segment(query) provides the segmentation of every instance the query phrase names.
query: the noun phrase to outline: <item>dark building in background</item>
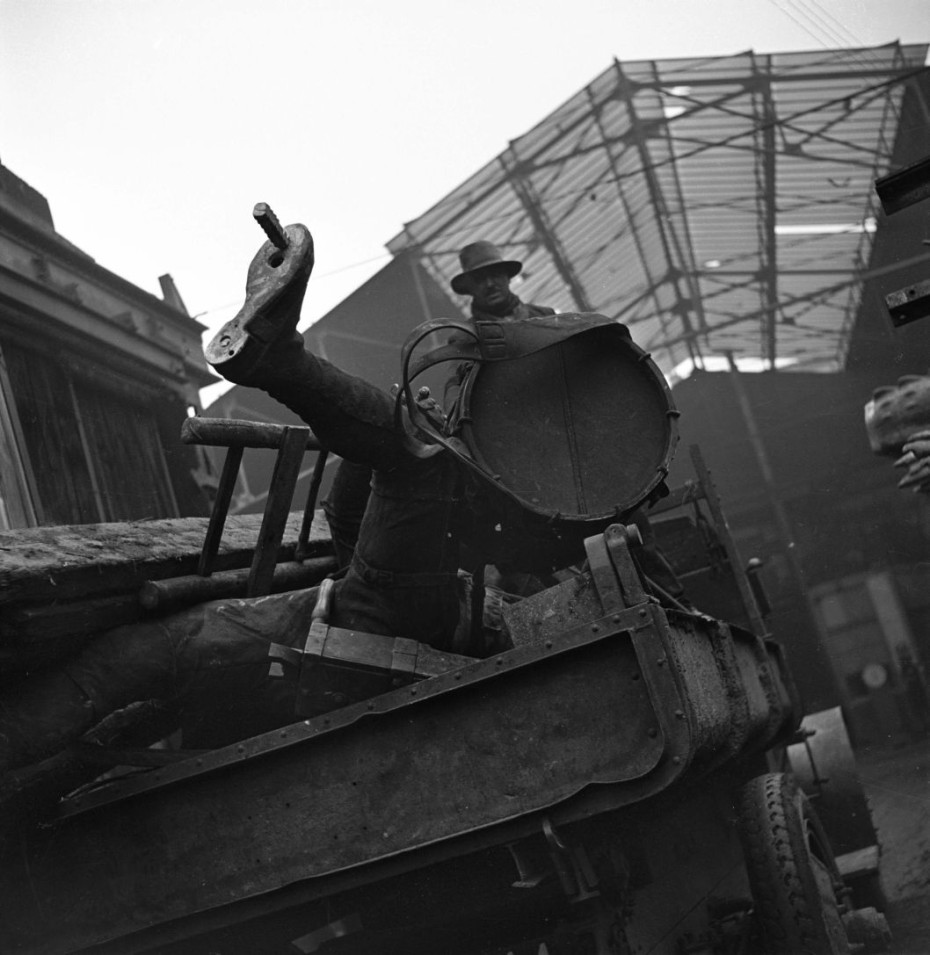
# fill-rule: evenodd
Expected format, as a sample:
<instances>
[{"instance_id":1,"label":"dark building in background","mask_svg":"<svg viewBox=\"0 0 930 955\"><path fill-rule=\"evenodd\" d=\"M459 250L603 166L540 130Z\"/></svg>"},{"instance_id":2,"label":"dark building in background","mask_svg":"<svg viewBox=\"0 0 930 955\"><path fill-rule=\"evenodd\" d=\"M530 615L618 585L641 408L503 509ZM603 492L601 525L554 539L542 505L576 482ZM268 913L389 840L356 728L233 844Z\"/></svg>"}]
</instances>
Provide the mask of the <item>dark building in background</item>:
<instances>
[{"instance_id":1,"label":"dark building in background","mask_svg":"<svg viewBox=\"0 0 930 955\"><path fill-rule=\"evenodd\" d=\"M902 737L910 729L902 698L904 688L896 678L898 661L909 652L930 661L930 506L924 498L900 492L890 461L872 456L864 433L862 407L874 384L873 373L808 374L696 372L672 390L679 409L682 444L699 443L724 503L731 528L744 559L758 557L765 563L762 577L772 604L771 630L786 646L798 685L809 711L842 704L853 732L859 742L879 742ZM686 454L680 452L671 470L673 484L690 477ZM877 666L885 670L886 682L871 688L863 678L863 671L878 674Z\"/></svg>"},{"instance_id":2,"label":"dark building in background","mask_svg":"<svg viewBox=\"0 0 930 955\"><path fill-rule=\"evenodd\" d=\"M864 406L877 386L892 384L900 377L930 371L930 319L894 328L885 305L884 295L930 277L930 251L926 246L929 209L923 202L888 217L879 212L870 254L856 278L861 284L841 370L816 375L790 369L753 374L696 372L673 388L681 413L682 442L698 442L711 465L744 556L766 559L765 579L773 602L772 631L787 644L809 710L841 704L857 741L878 743L906 738L918 722L908 708L906 671L911 658L930 666L930 507L924 497L899 490L892 462L872 455L864 426ZM908 83L901 99L890 167L896 170L930 155L930 83L926 69ZM680 455L672 476L685 475Z\"/></svg>"},{"instance_id":3,"label":"dark building in background","mask_svg":"<svg viewBox=\"0 0 930 955\"><path fill-rule=\"evenodd\" d=\"M189 408L199 408L198 390L216 379L202 360L202 325L190 318L169 275L161 276L164 301L149 294L102 267L56 232L48 203L42 195L5 167L0 168L0 529L59 524L79 524L202 515L209 511L210 462L197 450L181 445L178 435Z\"/></svg>"}]
</instances>

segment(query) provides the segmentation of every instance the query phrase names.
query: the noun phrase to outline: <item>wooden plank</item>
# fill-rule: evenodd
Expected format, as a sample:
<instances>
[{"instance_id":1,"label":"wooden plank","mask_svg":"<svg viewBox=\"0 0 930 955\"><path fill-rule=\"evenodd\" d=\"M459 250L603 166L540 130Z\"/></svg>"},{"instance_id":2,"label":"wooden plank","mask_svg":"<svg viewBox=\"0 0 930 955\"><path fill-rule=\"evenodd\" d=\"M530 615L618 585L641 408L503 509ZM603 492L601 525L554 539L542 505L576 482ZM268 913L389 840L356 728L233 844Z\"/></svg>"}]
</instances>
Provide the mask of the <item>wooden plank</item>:
<instances>
[{"instance_id":1,"label":"wooden plank","mask_svg":"<svg viewBox=\"0 0 930 955\"><path fill-rule=\"evenodd\" d=\"M289 516L289 509L300 473L308 429L285 427L281 447L277 455L264 510L264 516L253 558L248 586L248 596L260 596L268 593L273 578L277 552L280 546Z\"/></svg>"},{"instance_id":2,"label":"wooden plank","mask_svg":"<svg viewBox=\"0 0 930 955\"><path fill-rule=\"evenodd\" d=\"M14 603L0 609L0 679L11 682L30 672L59 662L74 655L90 636L103 630L156 616L209 600L246 597L250 569L241 568L237 570L219 572L208 578L190 575L146 582L136 591L117 595L50 603ZM310 587L337 569L334 556L307 558L301 563L290 561L277 564L270 585L270 594Z\"/></svg>"},{"instance_id":3,"label":"wooden plank","mask_svg":"<svg viewBox=\"0 0 930 955\"><path fill-rule=\"evenodd\" d=\"M182 425L181 437L182 443L224 447L281 449L288 430L293 430L293 426L289 426L246 420L204 417L186 418ZM306 438L303 446L307 450L321 451L320 443L308 428L300 427Z\"/></svg>"},{"instance_id":4,"label":"wooden plank","mask_svg":"<svg viewBox=\"0 0 930 955\"><path fill-rule=\"evenodd\" d=\"M196 575L186 575L158 581L148 580L139 591L138 602L145 610L161 614L210 600L247 597L251 570L243 568L238 570L219 572L208 577ZM300 562L293 561L279 562L274 566L267 593L278 593L310 587L338 569L334 555L307 559Z\"/></svg>"},{"instance_id":5,"label":"wooden plank","mask_svg":"<svg viewBox=\"0 0 930 955\"><path fill-rule=\"evenodd\" d=\"M0 668L0 680L8 682L72 656L92 634L194 603L221 597L244 596L262 515L232 518L217 559L218 572L209 578L195 575L207 519L187 519L118 524L39 528L0 534ZM300 563L293 561L303 517L299 511L290 513L270 588L274 592L310 586L335 568L327 527L320 511L314 516L308 556ZM154 602L142 600L146 589L162 590Z\"/></svg>"},{"instance_id":6,"label":"wooden plank","mask_svg":"<svg viewBox=\"0 0 930 955\"><path fill-rule=\"evenodd\" d=\"M0 640L0 655L9 638L53 639L70 635L88 634L138 620L145 615L158 615L211 600L246 597L249 574L247 567L236 570L219 572L211 577L188 575L143 583L138 592L55 603L22 603L8 606L0 615L4 628L4 639ZM269 594L313 586L325 575L337 569L334 557L309 558L301 563L290 561L278 563L269 583Z\"/></svg>"},{"instance_id":7,"label":"wooden plank","mask_svg":"<svg viewBox=\"0 0 930 955\"><path fill-rule=\"evenodd\" d=\"M0 532L0 607L19 602L55 602L124 593L138 588L144 581L195 573L208 523L208 518L181 518L138 522L42 527ZM230 516L217 555L215 570L227 570L250 566L263 515ZM278 560L293 560L303 515L297 510L289 515ZM321 511L316 514L309 539L313 556L322 556L330 551L330 535Z\"/></svg>"},{"instance_id":8,"label":"wooden plank","mask_svg":"<svg viewBox=\"0 0 930 955\"><path fill-rule=\"evenodd\" d=\"M233 447L227 450L219 483L217 488L197 570L198 575L207 576L212 572L219 545L222 539L231 501L238 480L243 448Z\"/></svg>"}]
</instances>

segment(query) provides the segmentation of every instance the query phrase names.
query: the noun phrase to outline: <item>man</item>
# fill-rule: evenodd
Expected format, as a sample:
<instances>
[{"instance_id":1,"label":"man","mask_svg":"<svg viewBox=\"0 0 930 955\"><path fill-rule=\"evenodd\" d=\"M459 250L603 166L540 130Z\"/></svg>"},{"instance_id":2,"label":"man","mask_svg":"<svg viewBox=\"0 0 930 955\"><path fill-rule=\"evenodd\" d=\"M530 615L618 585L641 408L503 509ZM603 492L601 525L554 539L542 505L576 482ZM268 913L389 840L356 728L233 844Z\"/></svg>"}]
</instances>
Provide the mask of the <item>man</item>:
<instances>
[{"instance_id":1,"label":"man","mask_svg":"<svg viewBox=\"0 0 930 955\"><path fill-rule=\"evenodd\" d=\"M505 260L497 247L490 242L482 240L464 246L459 255L461 272L452 278L450 285L455 293L471 297L471 321L527 319L556 314L551 307L523 303L510 289L510 281L522 271L523 264L516 260ZM461 363L446 384L444 394L445 411L450 416L454 414L460 395L461 386L471 367L469 363Z\"/></svg>"},{"instance_id":2,"label":"man","mask_svg":"<svg viewBox=\"0 0 930 955\"><path fill-rule=\"evenodd\" d=\"M555 314L555 310L548 307L523 303L510 289L510 281L522 271L523 265L520 261L504 259L499 249L491 242L480 240L465 246L459 254L461 270L451 281L451 287L455 293L472 297L471 310L473 319L479 320L490 317L499 318L522 318Z\"/></svg>"},{"instance_id":3,"label":"man","mask_svg":"<svg viewBox=\"0 0 930 955\"><path fill-rule=\"evenodd\" d=\"M482 240L465 246L460 253L461 272L450 281L453 292L471 297L471 316L473 322L522 320L557 314L551 307L524 303L510 288L510 281L523 270L523 262L504 258L498 248L490 242ZM638 525L644 544L638 555L644 571L669 597L682 602L683 589L673 569L656 544L653 530L643 510L637 508L627 519ZM498 586L511 593L525 596L551 582L513 568L494 568L489 578ZM472 368L471 363L461 363L445 385L444 404L447 415L453 420L458 414L462 385Z\"/></svg>"}]
</instances>

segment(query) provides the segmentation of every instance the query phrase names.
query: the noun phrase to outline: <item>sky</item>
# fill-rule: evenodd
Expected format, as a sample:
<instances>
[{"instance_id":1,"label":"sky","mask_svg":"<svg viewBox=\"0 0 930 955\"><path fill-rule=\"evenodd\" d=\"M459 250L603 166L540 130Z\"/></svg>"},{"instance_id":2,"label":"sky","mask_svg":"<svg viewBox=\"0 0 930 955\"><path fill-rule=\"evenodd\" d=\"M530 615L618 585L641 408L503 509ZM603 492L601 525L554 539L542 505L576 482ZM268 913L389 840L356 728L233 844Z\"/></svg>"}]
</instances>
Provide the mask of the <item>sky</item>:
<instances>
[{"instance_id":1,"label":"sky","mask_svg":"<svg viewBox=\"0 0 930 955\"><path fill-rule=\"evenodd\" d=\"M622 61L827 49L930 41L929 0L471 0L92 0L0 0L0 161L49 199L57 231L106 268L160 298L159 275L171 274L191 315L206 326L205 341L242 306L247 266L265 238L250 216L256 202L268 202L283 223L304 222L314 235L316 263L302 311L300 329L319 319L390 260L385 243L618 59ZM219 384L200 393L205 407L227 387Z\"/></svg>"}]
</instances>

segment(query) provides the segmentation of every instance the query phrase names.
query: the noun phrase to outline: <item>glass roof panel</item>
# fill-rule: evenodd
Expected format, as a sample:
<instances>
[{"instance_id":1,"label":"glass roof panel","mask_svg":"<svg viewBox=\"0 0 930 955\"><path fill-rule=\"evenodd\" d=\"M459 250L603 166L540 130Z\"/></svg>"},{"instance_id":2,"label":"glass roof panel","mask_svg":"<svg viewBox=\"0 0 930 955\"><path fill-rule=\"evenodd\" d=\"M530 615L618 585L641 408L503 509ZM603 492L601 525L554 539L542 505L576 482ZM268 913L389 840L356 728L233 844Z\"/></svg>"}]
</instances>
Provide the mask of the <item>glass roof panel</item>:
<instances>
[{"instance_id":1,"label":"glass roof panel","mask_svg":"<svg viewBox=\"0 0 930 955\"><path fill-rule=\"evenodd\" d=\"M747 51L731 57L616 62L446 197L409 224L387 246L393 252L411 248L444 288L459 269L457 251L468 242L486 238L526 265L517 291L521 298L567 311L596 310L629 323L636 339L668 374L684 361L726 354L763 360L764 367L840 368L858 307L861 274L867 267L877 220L873 181L888 171L905 83L926 71L927 44L892 44L874 48L766 54Z\"/></svg>"}]
</instances>

